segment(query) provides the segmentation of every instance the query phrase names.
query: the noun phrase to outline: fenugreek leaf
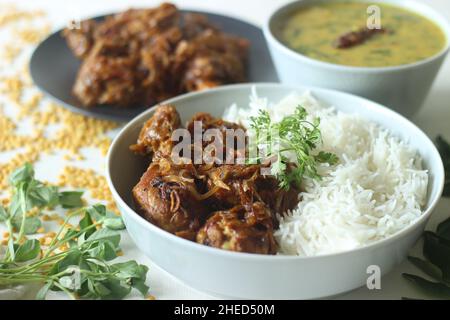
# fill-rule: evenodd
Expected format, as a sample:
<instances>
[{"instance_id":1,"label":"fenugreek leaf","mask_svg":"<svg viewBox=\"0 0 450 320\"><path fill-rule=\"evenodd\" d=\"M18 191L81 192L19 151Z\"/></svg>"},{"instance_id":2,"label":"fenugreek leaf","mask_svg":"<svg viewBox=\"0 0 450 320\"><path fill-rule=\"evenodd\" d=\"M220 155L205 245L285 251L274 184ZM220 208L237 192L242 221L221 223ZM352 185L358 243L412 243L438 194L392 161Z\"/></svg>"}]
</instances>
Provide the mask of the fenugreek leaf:
<instances>
[{"instance_id":1,"label":"fenugreek leaf","mask_svg":"<svg viewBox=\"0 0 450 320\"><path fill-rule=\"evenodd\" d=\"M53 281L49 280L42 286L36 295L36 299L39 300L45 300L47 294L50 289L53 285Z\"/></svg>"},{"instance_id":2,"label":"fenugreek leaf","mask_svg":"<svg viewBox=\"0 0 450 320\"><path fill-rule=\"evenodd\" d=\"M94 241L96 243L104 242L107 241L111 243L116 250L120 249L119 248L120 238L120 234L117 232L109 229L103 228L96 231L90 236L86 239L83 245L86 246L93 245Z\"/></svg>"},{"instance_id":3,"label":"fenugreek leaf","mask_svg":"<svg viewBox=\"0 0 450 320\"><path fill-rule=\"evenodd\" d=\"M66 191L64 192L60 192L59 195L59 204L64 208L78 208L83 206L83 203L82 198L83 192L81 191Z\"/></svg>"},{"instance_id":4,"label":"fenugreek leaf","mask_svg":"<svg viewBox=\"0 0 450 320\"><path fill-rule=\"evenodd\" d=\"M94 220L104 225L106 228L114 230L121 230L126 228L121 217L112 212L107 210L105 206L100 204L97 204L87 209L88 213L91 215Z\"/></svg>"},{"instance_id":5,"label":"fenugreek leaf","mask_svg":"<svg viewBox=\"0 0 450 320\"><path fill-rule=\"evenodd\" d=\"M27 235L35 234L40 227L42 226L42 222L41 221L38 217L33 216L31 217L26 217L24 223L25 223L24 228L24 233ZM16 230L20 230L21 229L22 221L22 214L18 215L16 215L11 221L13 226Z\"/></svg>"},{"instance_id":6,"label":"fenugreek leaf","mask_svg":"<svg viewBox=\"0 0 450 320\"><path fill-rule=\"evenodd\" d=\"M34 170L31 164L27 163L25 165L19 168L13 172L10 176L9 180L12 186L18 186L19 183L28 182L34 179Z\"/></svg>"},{"instance_id":7,"label":"fenugreek leaf","mask_svg":"<svg viewBox=\"0 0 450 320\"><path fill-rule=\"evenodd\" d=\"M17 247L15 254L15 261L18 262L23 262L28 261L34 259L39 255L40 251L40 244L38 240L34 239L30 240L27 240L22 244Z\"/></svg>"},{"instance_id":8,"label":"fenugreek leaf","mask_svg":"<svg viewBox=\"0 0 450 320\"><path fill-rule=\"evenodd\" d=\"M30 190L28 195L31 207L48 207L52 208L59 204L58 192L58 188L54 186L47 186L40 184L34 184Z\"/></svg>"},{"instance_id":9,"label":"fenugreek leaf","mask_svg":"<svg viewBox=\"0 0 450 320\"><path fill-rule=\"evenodd\" d=\"M45 283L36 298L44 299L49 290L56 291L63 291L73 297L109 299L120 299L124 297L134 288L143 293L149 290L145 283L148 267L138 265L136 262L118 264L114 266L108 262L116 257L119 249L120 235L112 228L122 228L123 223L120 217L109 211L102 205L97 205L89 212L84 208L71 212L70 217L83 215L77 227L62 226L50 247L44 248L42 256L39 240L26 240L22 242L11 236L8 241L7 249L3 259L0 263L1 269L8 270L18 262L26 264L26 268L17 273L0 270L0 282L14 284L33 279ZM30 210L36 207L40 209L44 207L50 209L60 203L64 207L77 207L82 205L81 192L59 192L57 187L48 186L35 179L33 168L28 164L16 170L10 178L13 196L11 204L7 210L0 206L0 221L4 221L13 234L34 233L41 224L39 217L39 212L35 215L30 215ZM61 249L63 244L68 245L68 249ZM58 250L57 254L53 256L54 250ZM91 214L95 214L95 220Z\"/></svg>"},{"instance_id":10,"label":"fenugreek leaf","mask_svg":"<svg viewBox=\"0 0 450 320\"><path fill-rule=\"evenodd\" d=\"M2 222L8 219L9 216L7 212L4 207L0 205L0 222Z\"/></svg>"},{"instance_id":11,"label":"fenugreek leaf","mask_svg":"<svg viewBox=\"0 0 450 320\"><path fill-rule=\"evenodd\" d=\"M93 223L91 216L87 210L86 211L83 217L80 221L79 224L80 230L81 230L87 229L84 234L87 238L88 237L94 233L96 229L93 227L89 229L86 228L94 224Z\"/></svg>"}]
</instances>

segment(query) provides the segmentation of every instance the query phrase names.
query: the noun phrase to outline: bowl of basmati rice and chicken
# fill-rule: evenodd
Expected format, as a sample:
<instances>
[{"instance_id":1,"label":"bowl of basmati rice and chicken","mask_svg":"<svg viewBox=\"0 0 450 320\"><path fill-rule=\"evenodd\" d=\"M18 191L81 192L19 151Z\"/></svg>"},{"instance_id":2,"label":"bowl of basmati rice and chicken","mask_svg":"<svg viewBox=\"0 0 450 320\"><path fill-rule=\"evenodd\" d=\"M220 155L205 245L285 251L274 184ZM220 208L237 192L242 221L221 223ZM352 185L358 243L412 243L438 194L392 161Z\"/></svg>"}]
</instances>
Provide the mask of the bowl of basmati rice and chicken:
<instances>
[{"instance_id":1,"label":"bowl of basmati rice and chicken","mask_svg":"<svg viewBox=\"0 0 450 320\"><path fill-rule=\"evenodd\" d=\"M301 299L331 296L357 288L367 283L368 271L375 265L383 275L402 261L421 234L442 193L444 178L442 159L431 140L414 124L399 114L374 102L350 94L319 88L273 84L241 84L221 87L203 92L186 94L169 100L165 103L175 107L183 124L197 112L207 112L216 117L250 130L261 111L275 123L295 113L299 106L305 111L307 123L316 123L320 130L320 141L313 154L334 154L336 162L318 162L315 169L320 179L304 176L299 187L298 203L286 212L277 212L273 229L273 238L276 244L276 254L270 255L235 251L233 246L215 247L214 241L199 241L199 237L188 240L158 225L158 221L150 219L137 209L131 191L139 181L148 164L143 158L130 152L129 146L135 144L142 127L157 111L155 107L138 116L123 128L112 144L107 158L107 179L130 235L140 249L162 268L190 286L223 297L263 299ZM285 158L298 166L293 155L286 154Z\"/></svg>"}]
</instances>

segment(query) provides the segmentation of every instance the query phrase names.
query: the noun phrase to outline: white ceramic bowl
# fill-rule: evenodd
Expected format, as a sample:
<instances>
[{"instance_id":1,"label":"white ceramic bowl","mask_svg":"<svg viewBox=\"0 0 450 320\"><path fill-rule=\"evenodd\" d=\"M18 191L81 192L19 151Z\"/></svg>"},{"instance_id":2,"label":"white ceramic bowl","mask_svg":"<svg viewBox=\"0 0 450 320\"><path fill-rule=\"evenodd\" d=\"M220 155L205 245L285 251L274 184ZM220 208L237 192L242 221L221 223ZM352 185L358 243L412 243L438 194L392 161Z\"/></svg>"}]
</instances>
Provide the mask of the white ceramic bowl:
<instances>
[{"instance_id":1,"label":"white ceramic bowl","mask_svg":"<svg viewBox=\"0 0 450 320\"><path fill-rule=\"evenodd\" d=\"M450 42L450 27L448 21L433 9L422 3L409 0L371 0L369 4L378 3L390 3L416 12L428 18L441 27L447 37L447 43L444 49L432 57L410 64L388 67L357 67L334 64L313 59L294 51L285 45L278 39L276 34L279 23L283 23L287 14L300 7L316 3L322 0L301 0L283 6L270 15L264 26L264 33L281 82L288 84L298 84L323 87L352 93L378 102L406 116L410 117L420 109L443 62L449 50Z\"/></svg>"},{"instance_id":2,"label":"white ceramic bowl","mask_svg":"<svg viewBox=\"0 0 450 320\"><path fill-rule=\"evenodd\" d=\"M408 250L420 236L431 213L442 193L444 178L443 164L436 148L426 135L412 123L393 111L378 104L356 96L331 90L274 84L255 84L258 94L275 102L293 91L302 92L309 89L321 102L333 105L344 112L357 113L391 130L394 134L408 142L419 151L430 174L427 203L422 216L417 222L392 237L358 249L342 253L311 257L283 256L273 256L230 252L202 245L179 238L147 222L132 209L131 190L146 169L143 158L129 151L129 145L134 144L144 122L151 117L154 107L134 119L121 131L113 142L107 157L107 179L115 200L123 216L128 232L140 250L166 271L192 287L220 296L238 298L273 299L316 298L334 295L365 285L367 278L366 268L371 265L379 265L383 274L389 272L393 267L404 259ZM209 112L215 116L221 116L225 108L235 102L240 106L247 106L252 84L241 84L222 87L202 92L188 94L166 101L176 106L184 123L196 112L204 111Z\"/></svg>"}]
</instances>

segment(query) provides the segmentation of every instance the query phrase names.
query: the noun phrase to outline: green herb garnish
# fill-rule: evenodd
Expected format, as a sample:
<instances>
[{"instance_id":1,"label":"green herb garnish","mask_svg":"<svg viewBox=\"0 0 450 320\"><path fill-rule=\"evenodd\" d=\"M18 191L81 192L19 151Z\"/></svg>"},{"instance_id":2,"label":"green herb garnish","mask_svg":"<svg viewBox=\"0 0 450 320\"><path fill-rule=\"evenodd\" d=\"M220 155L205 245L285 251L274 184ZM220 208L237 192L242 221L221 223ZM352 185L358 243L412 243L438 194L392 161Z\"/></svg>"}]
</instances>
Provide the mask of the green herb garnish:
<instances>
[{"instance_id":1,"label":"green herb garnish","mask_svg":"<svg viewBox=\"0 0 450 320\"><path fill-rule=\"evenodd\" d=\"M63 291L72 298L123 299L135 288L145 296L149 290L145 283L148 268L133 261L110 263L120 252L120 235L116 230L124 229L123 220L100 204L89 207L82 207L82 192L59 192L57 187L45 185L34 178L34 172L31 165L27 164L12 174L10 178L13 194L11 205L7 208L0 206L0 221L6 225L10 234L9 240L4 256L0 260L0 287L4 286L34 282L44 284L37 295L37 299L44 299L49 291ZM26 239L24 234L33 234L42 225L38 215L29 217L27 213L33 208L43 209L57 207L77 209L67 213L65 221L51 242L43 247L37 239ZM77 218L78 222L74 225L68 223Z\"/></svg>"},{"instance_id":2,"label":"green herb garnish","mask_svg":"<svg viewBox=\"0 0 450 320\"><path fill-rule=\"evenodd\" d=\"M303 107L298 106L293 114L285 117L281 121L277 123L272 122L268 112L260 109L258 117L250 117L250 127L255 133L256 139L251 139L249 148L259 151L263 150L265 154L248 160L253 163L262 163L269 158L276 157L276 162L272 164L271 169L272 174L279 180L280 187L287 189L293 184L299 186L305 176L310 178L317 179L321 178L316 169L318 163L328 163L331 165L338 163L338 158L335 154L322 151L315 155L311 153L322 141L319 127L320 119L316 118L311 122L307 120L307 112ZM288 153L293 153L296 159L296 165L292 164L288 157Z\"/></svg>"}]
</instances>

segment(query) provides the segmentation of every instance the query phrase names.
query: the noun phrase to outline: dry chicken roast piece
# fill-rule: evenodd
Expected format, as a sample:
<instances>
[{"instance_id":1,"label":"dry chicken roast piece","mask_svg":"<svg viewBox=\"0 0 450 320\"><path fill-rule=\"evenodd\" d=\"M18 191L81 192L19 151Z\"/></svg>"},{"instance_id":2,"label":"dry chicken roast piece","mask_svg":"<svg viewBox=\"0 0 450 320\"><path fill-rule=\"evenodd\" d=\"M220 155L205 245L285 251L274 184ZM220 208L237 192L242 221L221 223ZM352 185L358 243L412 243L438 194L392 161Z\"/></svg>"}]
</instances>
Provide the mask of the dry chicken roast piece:
<instances>
[{"instance_id":1,"label":"dry chicken roast piece","mask_svg":"<svg viewBox=\"0 0 450 320\"><path fill-rule=\"evenodd\" d=\"M277 246L273 234L273 224L271 212L267 206L260 202L254 202L249 209L241 205L236 206L229 210L220 211L214 212L199 231L196 238L197 242L209 246L233 251L242 252L264 254L275 254Z\"/></svg>"},{"instance_id":2,"label":"dry chicken roast piece","mask_svg":"<svg viewBox=\"0 0 450 320\"><path fill-rule=\"evenodd\" d=\"M157 108L151 118L147 120L141 130L136 144L131 146L131 150L137 153L153 155L158 154L165 156L170 156L174 143L172 140L172 135L173 131L181 127L180 116L174 107L170 105L162 105Z\"/></svg>"},{"instance_id":3,"label":"dry chicken roast piece","mask_svg":"<svg viewBox=\"0 0 450 320\"><path fill-rule=\"evenodd\" d=\"M138 210L143 217L147 220L161 228L176 235L194 241L196 233L206 218L208 211L207 206L201 200L202 182L196 178L195 168L191 165L176 166L168 159L160 158L151 164L141 178L139 182L133 189L132 193Z\"/></svg>"},{"instance_id":4,"label":"dry chicken roast piece","mask_svg":"<svg viewBox=\"0 0 450 320\"><path fill-rule=\"evenodd\" d=\"M209 153L207 147L212 142L217 143L222 146L222 155L218 155L221 162L231 159L232 163L236 163L238 159L244 160L246 150L245 146L246 144L245 131L246 131L244 127L238 124L226 121L220 118L215 118L210 114L205 112L201 112L196 114L187 122L186 127L190 134L193 140L194 139L195 133L195 123L197 122L201 123L201 133L203 137L202 150L204 153L204 158L208 160L212 163L216 156L215 152L211 152L212 157L208 157ZM218 130L212 139L204 135L210 129ZM227 142L227 130L229 133L231 138ZM192 144L196 141L192 140ZM198 147L194 145L194 149ZM215 141L216 138L220 141Z\"/></svg>"},{"instance_id":5,"label":"dry chicken roast piece","mask_svg":"<svg viewBox=\"0 0 450 320\"><path fill-rule=\"evenodd\" d=\"M293 186L288 190L280 188L277 180L272 175L263 175L261 164L228 164L208 163L196 164L193 158L189 163L175 164L172 158L174 143L171 138L173 131L181 127L179 114L174 107L166 105L157 108L151 118L144 124L136 144L130 147L133 151L151 157L151 163L147 170L132 191L138 212L147 220L165 230L181 237L214 247L235 251L266 254L274 254L276 250L276 243L273 236L274 229L278 227L277 215L295 207L299 200L299 190ZM191 135L190 145L193 150L194 121L202 121L202 135L209 129L217 129L218 138L225 142L228 129L240 129L245 131L242 126L216 118L207 113L197 113L187 124L187 130ZM228 152L233 152L233 156L245 153L245 144L240 151L237 143L223 148ZM204 149L207 145L202 143Z\"/></svg>"},{"instance_id":6,"label":"dry chicken roast piece","mask_svg":"<svg viewBox=\"0 0 450 320\"><path fill-rule=\"evenodd\" d=\"M253 202L257 201L265 203L271 209L274 214L277 213L281 214L294 208L299 201L299 190L293 186L287 190L280 188L277 180L272 176L262 174L263 165L223 165L211 169L206 172L207 178L207 186L209 190L218 189L210 198L212 206L218 206L224 208L230 208L239 204L250 207Z\"/></svg>"},{"instance_id":7,"label":"dry chicken roast piece","mask_svg":"<svg viewBox=\"0 0 450 320\"><path fill-rule=\"evenodd\" d=\"M74 55L82 60L73 89L74 94L84 106L89 107L101 104L114 105L124 107L151 105L181 93L209 88L217 85L246 81L246 62L249 44L247 40L226 34L210 24L205 16L196 14L182 14L173 4L163 3L158 7L150 9L132 9L110 16L99 22L92 20L82 21L79 29L65 29L62 33Z\"/></svg>"}]
</instances>

